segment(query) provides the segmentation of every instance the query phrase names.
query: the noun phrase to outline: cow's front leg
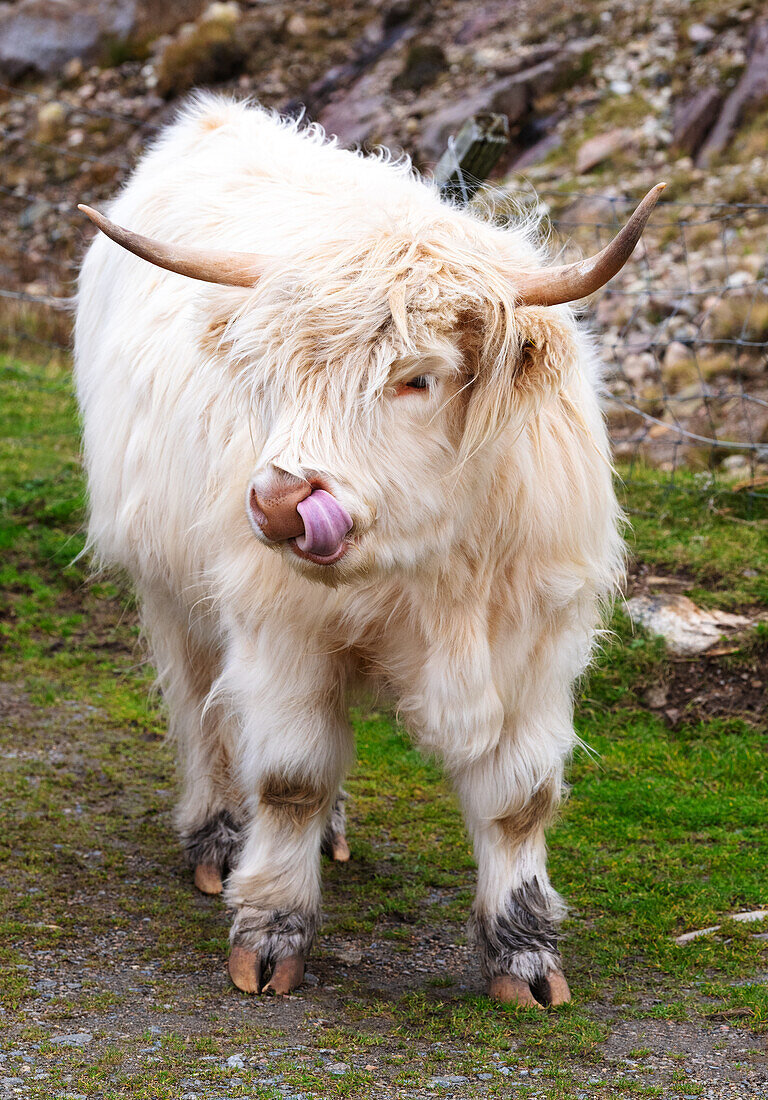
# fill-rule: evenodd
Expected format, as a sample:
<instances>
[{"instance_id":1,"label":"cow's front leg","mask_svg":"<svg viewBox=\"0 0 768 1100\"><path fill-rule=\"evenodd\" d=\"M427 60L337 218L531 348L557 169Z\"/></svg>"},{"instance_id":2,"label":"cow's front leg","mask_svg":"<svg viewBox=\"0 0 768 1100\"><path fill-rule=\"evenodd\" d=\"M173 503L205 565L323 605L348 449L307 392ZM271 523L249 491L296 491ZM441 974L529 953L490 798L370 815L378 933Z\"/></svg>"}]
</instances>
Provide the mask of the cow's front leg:
<instances>
[{"instance_id":1,"label":"cow's front leg","mask_svg":"<svg viewBox=\"0 0 768 1100\"><path fill-rule=\"evenodd\" d=\"M232 685L240 717L241 738L236 767L240 786L247 794L247 822L235 865L226 883L225 900L236 912L231 932L230 977L243 992L287 993L302 981L305 962L320 920L320 852L323 839L334 820L337 793L352 750L352 735L344 704L344 669L323 655L316 639L310 638L302 652L300 640L285 634L243 643L241 651L230 654L230 664L224 675L224 686Z\"/></svg>"},{"instance_id":2,"label":"cow's front leg","mask_svg":"<svg viewBox=\"0 0 768 1100\"><path fill-rule=\"evenodd\" d=\"M474 847L478 866L477 895L471 918L471 927L490 996L499 1001L533 1007L561 1004L571 999L558 948L557 927L564 914L563 903L548 881L544 828L553 815L561 797L561 764L554 763L551 772L532 776L529 761L503 742L495 750L461 771L457 784Z\"/></svg>"},{"instance_id":3,"label":"cow's front leg","mask_svg":"<svg viewBox=\"0 0 768 1100\"><path fill-rule=\"evenodd\" d=\"M305 962L316 933L320 917L320 848L336 787L333 778L323 779L320 772L296 772L286 759L284 770L265 773L261 778L258 808L249 826L241 857L227 884L226 898L237 910L231 933L229 972L234 984L244 991L286 993L302 982Z\"/></svg>"}]
</instances>

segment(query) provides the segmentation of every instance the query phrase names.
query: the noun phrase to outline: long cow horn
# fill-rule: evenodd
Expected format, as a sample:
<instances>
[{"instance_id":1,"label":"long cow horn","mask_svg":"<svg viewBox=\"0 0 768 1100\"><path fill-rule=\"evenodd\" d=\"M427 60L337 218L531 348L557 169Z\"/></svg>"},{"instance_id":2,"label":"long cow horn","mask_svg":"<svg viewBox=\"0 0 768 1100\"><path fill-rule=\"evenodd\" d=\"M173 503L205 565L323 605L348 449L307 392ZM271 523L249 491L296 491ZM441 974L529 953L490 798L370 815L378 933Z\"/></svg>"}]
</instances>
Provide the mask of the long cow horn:
<instances>
[{"instance_id":1,"label":"long cow horn","mask_svg":"<svg viewBox=\"0 0 768 1100\"><path fill-rule=\"evenodd\" d=\"M249 287L255 284L264 265L264 260L256 254L203 249L187 246L165 244L130 231L112 222L94 209L80 203L77 208L85 213L100 230L117 244L139 257L159 267L199 280L226 285Z\"/></svg>"},{"instance_id":2,"label":"long cow horn","mask_svg":"<svg viewBox=\"0 0 768 1100\"><path fill-rule=\"evenodd\" d=\"M603 286L620 271L632 253L666 184L660 183L648 192L624 226L610 243L594 256L566 265L556 266L532 272L521 272L515 275L515 284L519 305L552 306L575 301L591 294Z\"/></svg>"}]
</instances>

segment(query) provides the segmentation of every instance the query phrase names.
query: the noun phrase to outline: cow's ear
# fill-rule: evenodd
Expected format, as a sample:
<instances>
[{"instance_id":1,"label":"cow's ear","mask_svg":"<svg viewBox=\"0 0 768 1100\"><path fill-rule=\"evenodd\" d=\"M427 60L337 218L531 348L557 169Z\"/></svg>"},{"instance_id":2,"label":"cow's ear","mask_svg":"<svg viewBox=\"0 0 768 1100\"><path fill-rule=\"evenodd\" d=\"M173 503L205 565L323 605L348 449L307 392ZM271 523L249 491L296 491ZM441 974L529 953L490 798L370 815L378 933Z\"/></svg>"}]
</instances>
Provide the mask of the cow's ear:
<instances>
[{"instance_id":1,"label":"cow's ear","mask_svg":"<svg viewBox=\"0 0 768 1100\"><path fill-rule=\"evenodd\" d=\"M574 321L568 311L550 307L530 308L511 310L494 310L482 317L475 316L463 325L461 342L471 393L467 415L463 450L468 453L507 430L518 431L563 389L578 359L577 336Z\"/></svg>"},{"instance_id":2,"label":"cow's ear","mask_svg":"<svg viewBox=\"0 0 768 1100\"><path fill-rule=\"evenodd\" d=\"M578 354L575 325L571 313L549 307L517 310L519 337L517 360L512 369L512 396L526 416L535 415L542 406L562 390L575 366Z\"/></svg>"}]
</instances>

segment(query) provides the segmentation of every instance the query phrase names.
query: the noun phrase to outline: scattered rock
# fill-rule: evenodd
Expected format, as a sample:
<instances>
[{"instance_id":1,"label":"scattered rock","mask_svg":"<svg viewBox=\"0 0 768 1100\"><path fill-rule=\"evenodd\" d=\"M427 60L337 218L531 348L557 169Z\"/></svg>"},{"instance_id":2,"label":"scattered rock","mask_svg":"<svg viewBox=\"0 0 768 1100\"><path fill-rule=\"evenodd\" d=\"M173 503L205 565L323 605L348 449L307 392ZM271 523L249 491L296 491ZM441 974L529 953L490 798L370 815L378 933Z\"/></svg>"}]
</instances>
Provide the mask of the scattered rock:
<instances>
[{"instance_id":1,"label":"scattered rock","mask_svg":"<svg viewBox=\"0 0 768 1100\"><path fill-rule=\"evenodd\" d=\"M586 174L602 163L629 146L635 138L634 131L626 128L616 128L589 139L579 147L576 160L576 170L578 174Z\"/></svg>"},{"instance_id":2,"label":"scattered rock","mask_svg":"<svg viewBox=\"0 0 768 1100\"><path fill-rule=\"evenodd\" d=\"M685 596L674 594L638 595L629 600L626 605L632 621L642 626L651 633L663 637L670 652L679 656L688 656L706 652L718 642L723 634L746 628L750 625L750 620L742 616L716 610L701 609Z\"/></svg>"},{"instance_id":3,"label":"scattered rock","mask_svg":"<svg viewBox=\"0 0 768 1100\"><path fill-rule=\"evenodd\" d=\"M343 146L362 145L374 135L377 123L382 117L386 102L383 94L365 95L356 87L352 92L334 101L320 113L319 120L328 135L335 136Z\"/></svg>"},{"instance_id":4,"label":"scattered rock","mask_svg":"<svg viewBox=\"0 0 768 1100\"><path fill-rule=\"evenodd\" d=\"M341 1076L345 1075L351 1068L350 1064L342 1062L330 1063L326 1068L331 1075Z\"/></svg>"},{"instance_id":5,"label":"scattered rock","mask_svg":"<svg viewBox=\"0 0 768 1100\"><path fill-rule=\"evenodd\" d=\"M715 37L715 33L711 28L704 24L700 23L694 23L689 26L688 31L688 37L691 42L695 44L704 44L709 42Z\"/></svg>"},{"instance_id":6,"label":"scattered rock","mask_svg":"<svg viewBox=\"0 0 768 1100\"><path fill-rule=\"evenodd\" d=\"M28 73L57 74L72 59L84 61L98 60L109 44L127 41L137 35L149 36L171 28L199 11L203 4L196 0L178 0L172 4L161 4L155 0L25 0L12 4L3 4L0 8L0 75L5 79L15 80Z\"/></svg>"},{"instance_id":7,"label":"scattered rock","mask_svg":"<svg viewBox=\"0 0 768 1100\"><path fill-rule=\"evenodd\" d=\"M743 75L734 89L726 99L716 123L705 142L697 159L697 164L704 167L708 166L714 158L723 152L731 140L748 105L763 100L768 94L768 20L756 23L751 35L749 45L749 59Z\"/></svg>"},{"instance_id":8,"label":"scattered rock","mask_svg":"<svg viewBox=\"0 0 768 1100\"><path fill-rule=\"evenodd\" d=\"M37 114L37 140L44 142L51 142L59 138L64 132L66 128L67 112L62 103L55 101L41 104Z\"/></svg>"},{"instance_id":9,"label":"scattered rock","mask_svg":"<svg viewBox=\"0 0 768 1100\"><path fill-rule=\"evenodd\" d=\"M435 43L414 42L409 46L403 68L393 81L392 90L411 90L417 92L434 83L440 75L446 71L448 67L447 57L442 47Z\"/></svg>"},{"instance_id":10,"label":"scattered rock","mask_svg":"<svg viewBox=\"0 0 768 1100\"><path fill-rule=\"evenodd\" d=\"M692 97L677 104L674 109L672 140L673 147L679 152L695 156L716 120L723 100L721 91L713 86L701 90Z\"/></svg>"},{"instance_id":11,"label":"scattered rock","mask_svg":"<svg viewBox=\"0 0 768 1100\"><path fill-rule=\"evenodd\" d=\"M351 966L358 966L362 961L363 955L361 950L357 948L342 949L337 953L337 957L341 963Z\"/></svg>"},{"instance_id":12,"label":"scattered rock","mask_svg":"<svg viewBox=\"0 0 768 1100\"><path fill-rule=\"evenodd\" d=\"M217 83L237 75L241 72L247 58L247 47L237 32L241 11L236 3L213 3L207 10L197 24L186 24L175 38L170 41L161 56L157 70L157 92L167 98L181 94L193 87Z\"/></svg>"},{"instance_id":13,"label":"scattered rock","mask_svg":"<svg viewBox=\"0 0 768 1100\"><path fill-rule=\"evenodd\" d=\"M36 225L51 212L54 208L52 204L46 200L42 199L29 205L20 216L18 220L18 225L20 229L28 229Z\"/></svg>"},{"instance_id":14,"label":"scattered rock","mask_svg":"<svg viewBox=\"0 0 768 1100\"><path fill-rule=\"evenodd\" d=\"M687 366L693 359L693 353L688 346L679 341L671 341L664 354L664 366L668 371L682 364Z\"/></svg>"},{"instance_id":15,"label":"scattered rock","mask_svg":"<svg viewBox=\"0 0 768 1100\"><path fill-rule=\"evenodd\" d=\"M81 1033L72 1033L54 1037L50 1039L51 1044L74 1047L80 1047L89 1044L93 1039L93 1034L86 1032Z\"/></svg>"},{"instance_id":16,"label":"scattered rock","mask_svg":"<svg viewBox=\"0 0 768 1100\"><path fill-rule=\"evenodd\" d=\"M669 691L664 685L655 685L648 688L643 696L643 700L650 709L662 709L667 705Z\"/></svg>"},{"instance_id":17,"label":"scattered rock","mask_svg":"<svg viewBox=\"0 0 768 1100\"><path fill-rule=\"evenodd\" d=\"M747 912L731 914L727 919L742 923L749 923L761 921L768 919L768 909ZM675 943L682 945L700 937L711 934L718 931L722 925L716 925L683 934L675 938Z\"/></svg>"}]
</instances>

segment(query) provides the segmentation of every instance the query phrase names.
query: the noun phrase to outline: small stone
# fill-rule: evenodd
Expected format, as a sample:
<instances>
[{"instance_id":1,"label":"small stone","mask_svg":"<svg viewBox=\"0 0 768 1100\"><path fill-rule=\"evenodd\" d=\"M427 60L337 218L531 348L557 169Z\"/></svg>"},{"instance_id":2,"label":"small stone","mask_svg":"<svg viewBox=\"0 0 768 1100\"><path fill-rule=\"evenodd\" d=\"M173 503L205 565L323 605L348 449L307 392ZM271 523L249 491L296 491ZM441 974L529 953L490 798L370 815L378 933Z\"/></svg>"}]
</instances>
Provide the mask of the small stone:
<instances>
[{"instance_id":1,"label":"small stone","mask_svg":"<svg viewBox=\"0 0 768 1100\"><path fill-rule=\"evenodd\" d=\"M626 356L623 361L621 371L622 375L635 385L641 384L649 377L657 373L657 364L654 355L648 352L632 353Z\"/></svg>"},{"instance_id":2,"label":"small stone","mask_svg":"<svg viewBox=\"0 0 768 1100\"><path fill-rule=\"evenodd\" d=\"M675 106L673 114L673 126L672 141L674 148L691 156L697 153L707 134L716 121L722 102L722 93L717 87L710 87L701 90L693 96Z\"/></svg>"},{"instance_id":3,"label":"small stone","mask_svg":"<svg viewBox=\"0 0 768 1100\"><path fill-rule=\"evenodd\" d=\"M663 637L670 652L680 656L688 656L702 653L711 648L719 641L722 634L750 626L750 620L744 617L716 610L701 609L685 596L669 594L634 596L626 605L632 621L642 626L651 633Z\"/></svg>"},{"instance_id":4,"label":"small stone","mask_svg":"<svg viewBox=\"0 0 768 1100\"><path fill-rule=\"evenodd\" d=\"M241 1069L245 1068L245 1063L243 1055L238 1053L227 1058L226 1063L227 1067L237 1069Z\"/></svg>"},{"instance_id":5,"label":"small stone","mask_svg":"<svg viewBox=\"0 0 768 1100\"><path fill-rule=\"evenodd\" d=\"M70 59L64 66L63 71L64 79L70 83L75 81L82 75L84 67L82 60L78 57Z\"/></svg>"},{"instance_id":6,"label":"small stone","mask_svg":"<svg viewBox=\"0 0 768 1100\"><path fill-rule=\"evenodd\" d=\"M206 10L200 18L200 22L210 22L227 23L233 25L239 21L241 15L239 4L233 0L215 0Z\"/></svg>"},{"instance_id":7,"label":"small stone","mask_svg":"<svg viewBox=\"0 0 768 1100\"><path fill-rule=\"evenodd\" d=\"M577 153L576 164L577 175L587 173L625 148L634 140L634 131L624 128L616 128L589 139L581 145Z\"/></svg>"},{"instance_id":8,"label":"small stone","mask_svg":"<svg viewBox=\"0 0 768 1100\"><path fill-rule=\"evenodd\" d=\"M647 706L652 709L661 709L666 705L668 698L668 690L665 686L659 685L655 685L648 688L644 694L643 699Z\"/></svg>"},{"instance_id":9,"label":"small stone","mask_svg":"<svg viewBox=\"0 0 768 1100\"><path fill-rule=\"evenodd\" d=\"M50 1042L55 1045L59 1045L77 1047L86 1045L93 1040L93 1034L86 1032L81 1033L71 1033L51 1038Z\"/></svg>"},{"instance_id":10,"label":"small stone","mask_svg":"<svg viewBox=\"0 0 768 1100\"><path fill-rule=\"evenodd\" d=\"M362 951L356 948L350 948L341 950L337 953L337 957L341 963L351 966L356 966L361 963L363 956Z\"/></svg>"},{"instance_id":11,"label":"small stone","mask_svg":"<svg viewBox=\"0 0 768 1100\"><path fill-rule=\"evenodd\" d=\"M37 113L37 139L43 142L50 142L61 136L64 131L66 123L66 110L61 103L54 101L41 105Z\"/></svg>"},{"instance_id":12,"label":"small stone","mask_svg":"<svg viewBox=\"0 0 768 1100\"><path fill-rule=\"evenodd\" d=\"M342 1062L338 1062L336 1063L331 1063L326 1067L329 1073L338 1076L344 1076L351 1068L349 1064Z\"/></svg>"},{"instance_id":13,"label":"small stone","mask_svg":"<svg viewBox=\"0 0 768 1100\"><path fill-rule=\"evenodd\" d=\"M286 24L286 30L288 34L294 37L301 37L307 34L309 29L307 21L302 14L294 13L288 20Z\"/></svg>"},{"instance_id":14,"label":"small stone","mask_svg":"<svg viewBox=\"0 0 768 1100\"><path fill-rule=\"evenodd\" d=\"M409 90L418 92L434 83L441 74L447 70L448 66L447 58L443 49L439 44L417 42L410 45L403 68L393 81L392 90Z\"/></svg>"},{"instance_id":15,"label":"small stone","mask_svg":"<svg viewBox=\"0 0 768 1100\"><path fill-rule=\"evenodd\" d=\"M715 36L715 32L709 27L701 23L694 23L689 26L688 31L688 38L694 44L703 44L711 41Z\"/></svg>"},{"instance_id":16,"label":"small stone","mask_svg":"<svg viewBox=\"0 0 768 1100\"><path fill-rule=\"evenodd\" d=\"M693 355L691 349L684 344L678 341L672 341L667 348L664 357L664 367L668 369L677 366L691 362Z\"/></svg>"},{"instance_id":17,"label":"small stone","mask_svg":"<svg viewBox=\"0 0 768 1100\"><path fill-rule=\"evenodd\" d=\"M29 229L33 227L49 213L53 210L52 204L43 199L41 199L29 205L20 216L17 223L20 229Z\"/></svg>"}]
</instances>

